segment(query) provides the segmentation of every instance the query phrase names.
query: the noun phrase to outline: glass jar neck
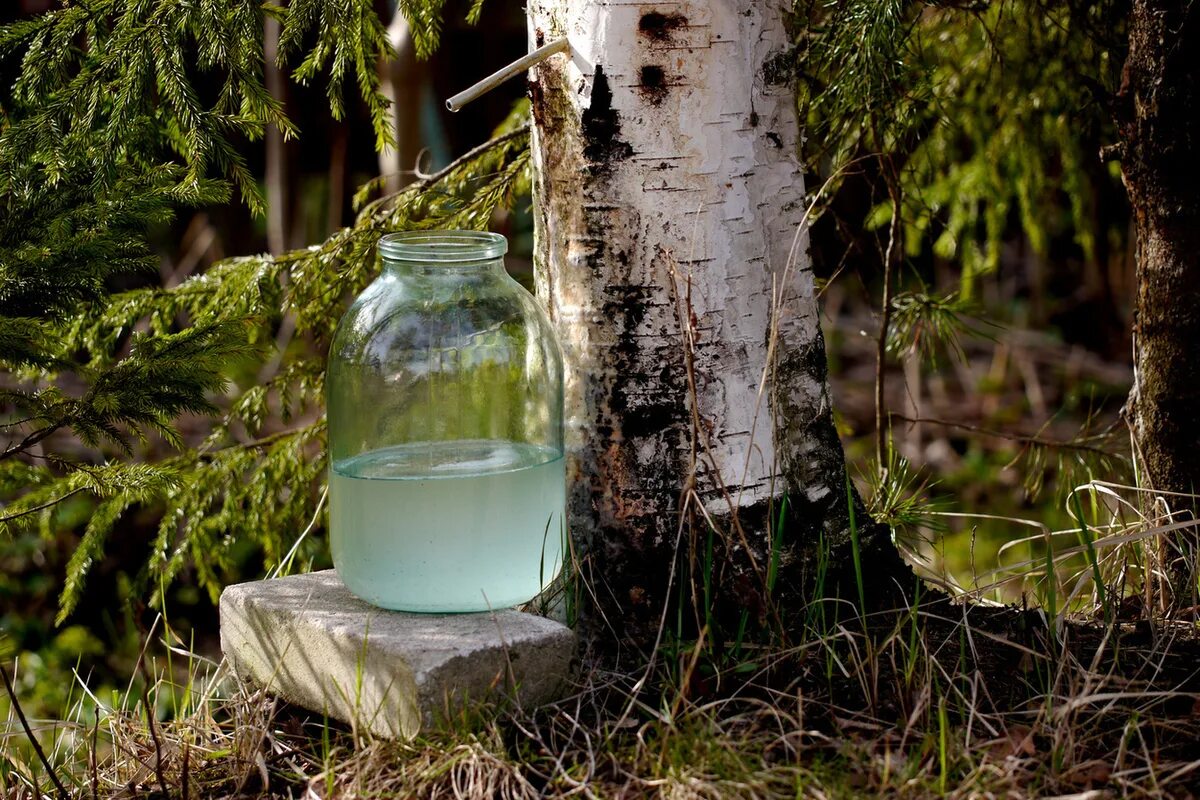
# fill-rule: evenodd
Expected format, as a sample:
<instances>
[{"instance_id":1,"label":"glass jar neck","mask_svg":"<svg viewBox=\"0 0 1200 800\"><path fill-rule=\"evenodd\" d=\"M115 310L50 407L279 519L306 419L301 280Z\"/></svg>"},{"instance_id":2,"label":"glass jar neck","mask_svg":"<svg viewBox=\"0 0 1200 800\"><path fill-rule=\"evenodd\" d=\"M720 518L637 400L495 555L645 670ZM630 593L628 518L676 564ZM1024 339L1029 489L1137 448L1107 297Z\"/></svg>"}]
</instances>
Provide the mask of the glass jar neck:
<instances>
[{"instance_id":1,"label":"glass jar neck","mask_svg":"<svg viewBox=\"0 0 1200 800\"><path fill-rule=\"evenodd\" d=\"M503 257L507 250L507 241L504 236L486 231L458 230L404 231L386 235L379 240L378 249L384 264L385 273L398 274L442 275L459 277L503 273Z\"/></svg>"},{"instance_id":2,"label":"glass jar neck","mask_svg":"<svg viewBox=\"0 0 1200 800\"><path fill-rule=\"evenodd\" d=\"M502 275L506 274L503 258L456 263L440 262L431 262L416 260L388 258L383 257L383 274L398 277L412 276L427 278L466 279Z\"/></svg>"}]
</instances>

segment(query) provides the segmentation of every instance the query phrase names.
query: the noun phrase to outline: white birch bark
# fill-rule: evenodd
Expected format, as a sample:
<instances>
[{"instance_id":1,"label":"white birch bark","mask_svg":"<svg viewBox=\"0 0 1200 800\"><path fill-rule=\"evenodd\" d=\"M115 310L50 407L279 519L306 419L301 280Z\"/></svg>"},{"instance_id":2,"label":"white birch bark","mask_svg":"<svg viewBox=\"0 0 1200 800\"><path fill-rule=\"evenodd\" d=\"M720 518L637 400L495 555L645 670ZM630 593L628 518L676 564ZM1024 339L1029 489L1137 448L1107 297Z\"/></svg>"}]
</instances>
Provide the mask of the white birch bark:
<instances>
[{"instance_id":1,"label":"white birch bark","mask_svg":"<svg viewBox=\"0 0 1200 800\"><path fill-rule=\"evenodd\" d=\"M824 353L811 271L798 235L805 207L793 86L783 65L791 45L780 0L704 0L648 4L599 0L529 0L532 45L567 35L572 50L532 70L538 289L562 337L567 363L566 405L573 533L596 555L618 605L650 603L661 590L661 555L674 547L681 493L691 472L693 428L684 328L691 329L700 447L696 490L710 513L728 512L730 499L745 509L783 491L782 473L822 518L836 497L845 509L844 466L829 412ZM765 383L774 324L778 338L773 384Z\"/></svg>"}]
</instances>

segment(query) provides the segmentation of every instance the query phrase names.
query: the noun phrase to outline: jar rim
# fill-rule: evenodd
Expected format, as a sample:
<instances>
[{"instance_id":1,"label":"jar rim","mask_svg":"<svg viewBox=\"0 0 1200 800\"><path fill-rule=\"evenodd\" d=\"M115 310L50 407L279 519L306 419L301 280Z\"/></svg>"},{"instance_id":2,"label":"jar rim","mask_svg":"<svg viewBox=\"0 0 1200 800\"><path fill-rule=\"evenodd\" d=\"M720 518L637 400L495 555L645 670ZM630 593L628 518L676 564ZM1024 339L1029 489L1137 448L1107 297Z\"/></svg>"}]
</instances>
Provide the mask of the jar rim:
<instances>
[{"instance_id":1,"label":"jar rim","mask_svg":"<svg viewBox=\"0 0 1200 800\"><path fill-rule=\"evenodd\" d=\"M508 251L507 237L493 232L466 230L425 230L390 233L381 237L378 247L379 253L385 260L450 265L493 260L501 257Z\"/></svg>"}]
</instances>

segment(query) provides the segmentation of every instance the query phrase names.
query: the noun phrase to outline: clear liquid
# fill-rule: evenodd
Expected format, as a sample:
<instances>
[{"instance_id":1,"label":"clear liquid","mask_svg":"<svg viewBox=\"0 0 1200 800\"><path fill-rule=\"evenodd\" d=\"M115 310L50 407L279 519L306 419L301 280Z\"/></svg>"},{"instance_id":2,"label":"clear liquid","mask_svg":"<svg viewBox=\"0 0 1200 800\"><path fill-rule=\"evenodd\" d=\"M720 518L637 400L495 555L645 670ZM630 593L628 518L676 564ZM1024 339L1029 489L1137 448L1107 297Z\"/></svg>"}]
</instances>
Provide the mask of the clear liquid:
<instances>
[{"instance_id":1,"label":"clear liquid","mask_svg":"<svg viewBox=\"0 0 1200 800\"><path fill-rule=\"evenodd\" d=\"M464 612L508 607L528 601L548 585L561 567L565 481L563 457L556 449L502 441L420 442L372 451L333 463L329 491L332 557L344 584L356 595L373 604L389 609L430 612Z\"/></svg>"}]
</instances>

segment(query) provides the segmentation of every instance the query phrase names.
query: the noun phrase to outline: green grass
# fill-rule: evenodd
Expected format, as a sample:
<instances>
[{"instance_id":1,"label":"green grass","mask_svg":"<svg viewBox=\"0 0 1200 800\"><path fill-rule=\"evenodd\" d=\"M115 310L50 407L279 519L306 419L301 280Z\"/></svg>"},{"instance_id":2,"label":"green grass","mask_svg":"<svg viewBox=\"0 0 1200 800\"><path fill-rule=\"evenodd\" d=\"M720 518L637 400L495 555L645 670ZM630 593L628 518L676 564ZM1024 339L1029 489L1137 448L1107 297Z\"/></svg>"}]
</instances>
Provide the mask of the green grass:
<instances>
[{"instance_id":1,"label":"green grass","mask_svg":"<svg viewBox=\"0 0 1200 800\"><path fill-rule=\"evenodd\" d=\"M849 519L850 536L852 548L852 558L859 603L858 609L866 609L866 595L864 583L858 530L852 484L849 474L846 474L846 494Z\"/></svg>"},{"instance_id":2,"label":"green grass","mask_svg":"<svg viewBox=\"0 0 1200 800\"><path fill-rule=\"evenodd\" d=\"M1127 690L1121 677L1092 672L1067 657L1056 658L1055 707L1037 701L999 709L985 701L994 676L945 681L962 667L957 647L938 655L938 642L929 638L926 610L896 616L894 632L876 630L876 648L863 647L862 633L847 632L809 641L796 649L760 653L760 662L798 665L797 681L776 686L755 676L735 693L692 700L673 689L673 676L662 670L646 683L600 671L585 672L574 694L540 711L488 704L464 711L449 728L428 732L410 742L381 741L323 718L278 705L199 659L188 659L192 672L172 678L163 668L166 659L147 660L155 682L120 706L94 705L90 716L77 701L68 712L75 715L40 733L59 775L77 794L102 796L156 793L160 772L172 797L224 795L298 797L311 790L321 797L535 798L542 797L780 798L1035 796L1077 793L1116 784L1148 797L1167 796L1186 784L1192 748L1170 747L1170 740L1200 735L1200 724L1192 714L1171 715L1162 701ZM852 675L909 661L895 679L900 707L872 709L866 686L849 679L824 692L810 679L823 651L831 651ZM48 791L46 775L22 747L8 746L0 759L0 792ZM981 637L961 627L949 633L950 641ZM147 725L147 702L158 724Z\"/></svg>"}]
</instances>

